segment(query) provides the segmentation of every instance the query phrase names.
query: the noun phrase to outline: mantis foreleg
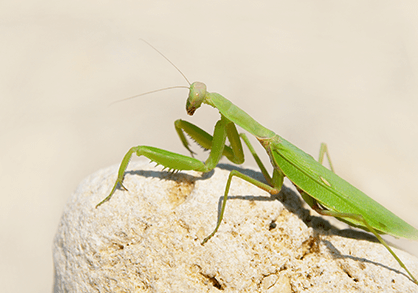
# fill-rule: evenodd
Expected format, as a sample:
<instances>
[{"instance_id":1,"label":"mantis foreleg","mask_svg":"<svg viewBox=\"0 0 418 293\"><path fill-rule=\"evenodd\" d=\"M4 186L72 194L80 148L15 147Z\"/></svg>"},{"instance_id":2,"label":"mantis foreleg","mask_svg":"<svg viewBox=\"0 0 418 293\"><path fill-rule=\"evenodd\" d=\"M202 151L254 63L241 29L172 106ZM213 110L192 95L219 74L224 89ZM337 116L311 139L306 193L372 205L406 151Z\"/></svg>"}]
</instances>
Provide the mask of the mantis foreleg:
<instances>
[{"instance_id":1,"label":"mantis foreleg","mask_svg":"<svg viewBox=\"0 0 418 293\"><path fill-rule=\"evenodd\" d=\"M135 152L138 156L144 156L160 165L162 165L168 169L179 170L194 170L198 171L207 169L204 163L196 159L157 148L148 146L138 146L136 147L132 147L126 154L123 159L118 172L118 177L110 193L106 198L96 205L96 208L102 204L110 199L119 183L123 189L127 190L123 185L123 181L125 172L131 158Z\"/></svg>"},{"instance_id":2,"label":"mantis foreleg","mask_svg":"<svg viewBox=\"0 0 418 293\"><path fill-rule=\"evenodd\" d=\"M194 152L189 148L189 144L184 134L184 132L188 134L195 142L207 150L212 149L213 142L214 138L204 130L189 122L180 119L175 121L175 129L178 134L183 145L191 154L193 156ZM236 164L242 164L244 161L244 155L242 149L242 145L237 131L235 125L224 118L225 124L226 134L229 140L230 146L224 145L223 151L222 155L228 158L232 162Z\"/></svg>"},{"instance_id":3,"label":"mantis foreleg","mask_svg":"<svg viewBox=\"0 0 418 293\"><path fill-rule=\"evenodd\" d=\"M172 170L191 170L203 172L208 172L214 168L224 154L234 162L243 162L244 158L239 137L235 127L229 120L222 116L216 124L213 137L208 134L199 128L189 123L182 123L179 131L176 124L176 129L179 134L182 141L186 148L190 150L184 136L180 136L181 129L185 129L188 134L200 144L208 147L211 151L209 156L205 163L197 159L157 148L148 146L142 146L132 147L125 155L119 168L118 177L109 195L96 206L97 207L110 199L119 184L123 189L127 190L123 185L124 174L131 158L134 153L138 156L144 156L160 165ZM231 146L225 151L225 147L226 136L230 140Z\"/></svg>"}]
</instances>

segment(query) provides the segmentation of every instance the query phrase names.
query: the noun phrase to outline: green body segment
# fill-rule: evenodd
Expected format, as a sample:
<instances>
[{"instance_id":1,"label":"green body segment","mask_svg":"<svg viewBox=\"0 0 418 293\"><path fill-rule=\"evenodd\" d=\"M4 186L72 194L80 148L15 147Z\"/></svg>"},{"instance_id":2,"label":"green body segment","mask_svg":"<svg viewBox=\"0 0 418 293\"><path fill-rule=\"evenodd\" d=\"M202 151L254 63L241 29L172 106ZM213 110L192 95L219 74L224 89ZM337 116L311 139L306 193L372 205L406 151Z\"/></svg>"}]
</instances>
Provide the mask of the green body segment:
<instances>
[{"instance_id":1,"label":"green body segment","mask_svg":"<svg viewBox=\"0 0 418 293\"><path fill-rule=\"evenodd\" d=\"M273 157L275 168L279 168L295 185L312 197L324 207L329 210L343 213L360 214L374 228L380 233L390 234L390 235L412 239L418 239L418 230L413 227L394 214L384 207L319 163L310 156L289 142L277 136L270 144L270 151ZM353 219L346 218L339 219L345 222L349 222L352 225L368 230L362 223Z\"/></svg>"},{"instance_id":2,"label":"green body segment","mask_svg":"<svg viewBox=\"0 0 418 293\"><path fill-rule=\"evenodd\" d=\"M208 93L206 102L219 110L221 114L231 121L244 129L253 135L259 138L271 138L275 136L274 132L266 128L259 123L244 111L236 106L231 102L219 94L215 93Z\"/></svg>"}]
</instances>

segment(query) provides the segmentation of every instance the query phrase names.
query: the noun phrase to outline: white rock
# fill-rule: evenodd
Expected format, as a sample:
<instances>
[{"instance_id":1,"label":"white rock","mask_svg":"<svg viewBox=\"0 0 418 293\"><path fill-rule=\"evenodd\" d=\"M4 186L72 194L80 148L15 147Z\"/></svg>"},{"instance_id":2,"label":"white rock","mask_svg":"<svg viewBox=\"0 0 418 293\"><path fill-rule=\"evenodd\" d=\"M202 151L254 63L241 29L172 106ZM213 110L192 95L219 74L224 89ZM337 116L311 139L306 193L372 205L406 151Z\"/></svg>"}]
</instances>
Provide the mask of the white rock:
<instances>
[{"instance_id":1,"label":"white rock","mask_svg":"<svg viewBox=\"0 0 418 293\"><path fill-rule=\"evenodd\" d=\"M201 242L215 227L226 182L231 166L222 164L211 173L184 172L172 174L153 167L145 160L131 164L124 182L129 192L118 189L110 200L96 209L95 205L109 193L116 178L117 166L101 170L85 179L79 186L66 205L54 242L55 283L53 292L322 292L417 292L418 288L383 246L379 243L356 239L365 234L357 232L345 237L337 236L334 230L325 231L320 227L331 228L328 223L300 203L300 197L287 187L275 197L244 181L234 177L223 222L217 234L202 247ZM418 277L418 259L404 252L394 249L414 275ZM263 180L261 174L247 169L246 174Z\"/></svg>"}]
</instances>

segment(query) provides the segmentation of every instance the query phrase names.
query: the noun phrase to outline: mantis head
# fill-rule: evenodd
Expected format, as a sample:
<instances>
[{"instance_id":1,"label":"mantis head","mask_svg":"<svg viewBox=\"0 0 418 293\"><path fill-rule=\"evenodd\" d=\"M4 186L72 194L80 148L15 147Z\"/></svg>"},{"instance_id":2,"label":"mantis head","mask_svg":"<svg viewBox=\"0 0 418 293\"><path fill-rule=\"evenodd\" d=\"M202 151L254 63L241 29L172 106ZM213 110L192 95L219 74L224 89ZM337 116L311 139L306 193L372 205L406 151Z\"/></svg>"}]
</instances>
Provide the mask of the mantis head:
<instances>
[{"instance_id":1,"label":"mantis head","mask_svg":"<svg viewBox=\"0 0 418 293\"><path fill-rule=\"evenodd\" d=\"M200 82L194 82L190 87L189 96L187 100L186 106L186 110L188 114L189 115L193 115L195 111L199 108L204 100L205 100L207 92L205 84Z\"/></svg>"}]
</instances>

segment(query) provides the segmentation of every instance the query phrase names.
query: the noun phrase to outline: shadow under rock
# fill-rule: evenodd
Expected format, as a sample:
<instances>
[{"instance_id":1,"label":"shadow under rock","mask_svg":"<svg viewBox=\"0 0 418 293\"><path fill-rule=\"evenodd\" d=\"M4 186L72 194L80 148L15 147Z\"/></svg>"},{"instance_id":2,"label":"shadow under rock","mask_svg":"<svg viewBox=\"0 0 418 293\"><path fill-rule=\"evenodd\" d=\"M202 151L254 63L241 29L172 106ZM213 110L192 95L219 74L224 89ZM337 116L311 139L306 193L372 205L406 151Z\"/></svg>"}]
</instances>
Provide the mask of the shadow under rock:
<instances>
[{"instance_id":1,"label":"shadow under rock","mask_svg":"<svg viewBox=\"0 0 418 293\"><path fill-rule=\"evenodd\" d=\"M365 240L373 242L379 242L375 236L365 231L355 228L350 228L341 230L333 225L322 216L311 215L311 209L307 207L302 198L298 193L284 185L278 195L272 195L268 197L263 196L245 195L228 196L228 200L248 200L269 201L278 200L284 205L286 209L295 214L309 227L323 231L327 234L340 236L342 237L361 240ZM205 173L201 173L201 176L195 176L178 171L171 171L163 170L159 171L145 170L128 170L125 174L147 177L158 178L165 180L178 181L186 181L192 183L199 180L206 180L213 176L215 170ZM235 170L262 182L267 184L264 177L261 172L250 169L243 168L235 165L221 163L216 166L218 168L229 171ZM223 198L223 194L219 196L218 211L218 217L220 214ZM118 189L122 188L119 185Z\"/></svg>"}]
</instances>

